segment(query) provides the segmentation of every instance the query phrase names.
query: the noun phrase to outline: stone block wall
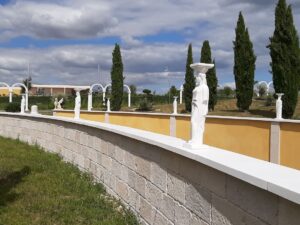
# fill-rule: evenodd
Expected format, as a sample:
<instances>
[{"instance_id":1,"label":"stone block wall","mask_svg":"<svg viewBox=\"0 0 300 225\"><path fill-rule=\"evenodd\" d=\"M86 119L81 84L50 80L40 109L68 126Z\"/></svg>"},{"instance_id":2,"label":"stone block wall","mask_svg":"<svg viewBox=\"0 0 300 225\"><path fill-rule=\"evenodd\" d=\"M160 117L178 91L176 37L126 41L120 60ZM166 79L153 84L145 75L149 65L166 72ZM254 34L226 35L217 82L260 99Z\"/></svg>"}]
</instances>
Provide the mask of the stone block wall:
<instances>
[{"instance_id":1,"label":"stone block wall","mask_svg":"<svg viewBox=\"0 0 300 225\"><path fill-rule=\"evenodd\" d=\"M58 153L63 159L76 165L82 170L90 172L97 182L102 183L110 194L118 198L138 216L142 224L149 225L243 225L300 225L300 206L271 193L190 159L176 154L161 148L110 132L87 126L53 119L26 117L6 115L0 115L0 135L39 145L47 151Z\"/></svg>"}]
</instances>

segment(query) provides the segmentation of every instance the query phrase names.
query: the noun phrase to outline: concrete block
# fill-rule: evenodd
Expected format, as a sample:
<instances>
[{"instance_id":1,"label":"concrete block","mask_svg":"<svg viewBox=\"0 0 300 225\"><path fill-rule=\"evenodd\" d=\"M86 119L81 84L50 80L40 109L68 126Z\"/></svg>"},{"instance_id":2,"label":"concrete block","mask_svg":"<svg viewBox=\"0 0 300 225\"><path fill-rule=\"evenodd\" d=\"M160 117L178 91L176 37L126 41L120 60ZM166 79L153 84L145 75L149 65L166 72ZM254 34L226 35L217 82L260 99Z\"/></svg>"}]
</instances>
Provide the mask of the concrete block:
<instances>
[{"instance_id":1,"label":"concrete block","mask_svg":"<svg viewBox=\"0 0 300 225\"><path fill-rule=\"evenodd\" d=\"M191 215L189 211L184 207L178 203L176 203L175 206L175 223L173 224L177 225L181 225L186 224L188 225L190 220L191 220Z\"/></svg>"},{"instance_id":2,"label":"concrete block","mask_svg":"<svg viewBox=\"0 0 300 225\"><path fill-rule=\"evenodd\" d=\"M217 196L213 194L212 199L212 225L268 225L257 218L247 213L227 200Z\"/></svg>"},{"instance_id":3,"label":"concrete block","mask_svg":"<svg viewBox=\"0 0 300 225\"><path fill-rule=\"evenodd\" d=\"M111 158L115 158L115 145L112 143L108 142L108 148L107 155L111 157Z\"/></svg>"},{"instance_id":4,"label":"concrete block","mask_svg":"<svg viewBox=\"0 0 300 225\"><path fill-rule=\"evenodd\" d=\"M279 210L278 221L278 225L299 225L300 223L300 206L297 204L291 202L282 198L280 198L279 201Z\"/></svg>"},{"instance_id":5,"label":"concrete block","mask_svg":"<svg viewBox=\"0 0 300 225\"><path fill-rule=\"evenodd\" d=\"M160 159L160 161L161 167L167 169L173 173L177 174L179 173L179 169L180 161L183 157L168 151L165 151L161 150Z\"/></svg>"},{"instance_id":6,"label":"concrete block","mask_svg":"<svg viewBox=\"0 0 300 225\"><path fill-rule=\"evenodd\" d=\"M131 169L135 171L136 171L135 157L137 157L129 152L125 152L125 159L124 164Z\"/></svg>"},{"instance_id":7,"label":"concrete block","mask_svg":"<svg viewBox=\"0 0 300 225\"><path fill-rule=\"evenodd\" d=\"M129 194L128 187L126 183L117 178L116 181L116 192L127 204L129 201Z\"/></svg>"},{"instance_id":8,"label":"concrete block","mask_svg":"<svg viewBox=\"0 0 300 225\"><path fill-rule=\"evenodd\" d=\"M134 189L135 187L136 177L138 176L133 170L129 169L128 170L128 185L132 188Z\"/></svg>"},{"instance_id":9,"label":"concrete block","mask_svg":"<svg viewBox=\"0 0 300 225\"><path fill-rule=\"evenodd\" d=\"M174 222L175 220L175 201L169 196L165 194L163 196L162 202L161 200L159 209L170 221Z\"/></svg>"},{"instance_id":10,"label":"concrete block","mask_svg":"<svg viewBox=\"0 0 300 225\"><path fill-rule=\"evenodd\" d=\"M153 224L156 225L172 225L174 224L170 221L163 215L158 211L155 211L154 221Z\"/></svg>"},{"instance_id":11,"label":"concrete block","mask_svg":"<svg viewBox=\"0 0 300 225\"><path fill-rule=\"evenodd\" d=\"M139 204L139 194L133 189L129 187L128 188L128 204L136 210L140 209L138 208Z\"/></svg>"},{"instance_id":12,"label":"concrete block","mask_svg":"<svg viewBox=\"0 0 300 225\"><path fill-rule=\"evenodd\" d=\"M242 181L232 177L228 175L227 184L227 198L232 202L251 214L270 224L276 224L278 217L278 197L271 193L261 189Z\"/></svg>"},{"instance_id":13,"label":"concrete block","mask_svg":"<svg viewBox=\"0 0 300 225\"><path fill-rule=\"evenodd\" d=\"M163 191L166 192L167 188L167 172L163 169L156 163L151 163L151 170L150 177L150 181Z\"/></svg>"},{"instance_id":14,"label":"concrete block","mask_svg":"<svg viewBox=\"0 0 300 225\"><path fill-rule=\"evenodd\" d=\"M108 143L106 141L102 140L101 141L101 152L104 154L108 155Z\"/></svg>"},{"instance_id":15,"label":"concrete block","mask_svg":"<svg viewBox=\"0 0 300 225\"><path fill-rule=\"evenodd\" d=\"M93 138L93 147L96 151L101 152L101 139L95 136Z\"/></svg>"},{"instance_id":16,"label":"concrete block","mask_svg":"<svg viewBox=\"0 0 300 225\"><path fill-rule=\"evenodd\" d=\"M139 213L140 215L147 223L152 224L153 224L155 214L155 210L154 209L144 198L140 198L140 204Z\"/></svg>"},{"instance_id":17,"label":"concrete block","mask_svg":"<svg viewBox=\"0 0 300 225\"><path fill-rule=\"evenodd\" d=\"M134 189L142 196L145 198L145 196L146 182L145 178L142 177L138 175L135 178L135 185Z\"/></svg>"},{"instance_id":18,"label":"concrete block","mask_svg":"<svg viewBox=\"0 0 300 225\"><path fill-rule=\"evenodd\" d=\"M181 202L182 203L186 202L185 201L185 181L180 177L176 175L168 173L167 178L167 193L171 196L176 200Z\"/></svg>"},{"instance_id":19,"label":"concrete block","mask_svg":"<svg viewBox=\"0 0 300 225\"><path fill-rule=\"evenodd\" d=\"M102 166L104 167L109 171L113 170L112 169L112 158L111 158L108 156L103 154L102 157Z\"/></svg>"},{"instance_id":20,"label":"concrete block","mask_svg":"<svg viewBox=\"0 0 300 225\"><path fill-rule=\"evenodd\" d=\"M150 182L146 182L146 188L145 195L148 202L153 206L157 208L159 208L161 203L163 199L163 195L162 191L155 186Z\"/></svg>"},{"instance_id":21,"label":"concrete block","mask_svg":"<svg viewBox=\"0 0 300 225\"><path fill-rule=\"evenodd\" d=\"M207 222L210 222L211 218L210 219L211 213L211 196L210 192L200 188L195 185L191 184L187 184L186 187L185 200L185 207L186 207L193 212L199 217L203 220Z\"/></svg>"},{"instance_id":22,"label":"concrete block","mask_svg":"<svg viewBox=\"0 0 300 225\"><path fill-rule=\"evenodd\" d=\"M210 223L210 222L208 223L198 217L194 214L192 212L191 217L189 223L191 225L209 225Z\"/></svg>"},{"instance_id":23,"label":"concrete block","mask_svg":"<svg viewBox=\"0 0 300 225\"><path fill-rule=\"evenodd\" d=\"M139 174L149 180L150 180L150 166L151 166L150 162L141 157L137 156L138 157L135 157L136 170L138 174Z\"/></svg>"},{"instance_id":24,"label":"concrete block","mask_svg":"<svg viewBox=\"0 0 300 225\"><path fill-rule=\"evenodd\" d=\"M116 145L115 148L115 159L122 164L124 164L125 152L123 149Z\"/></svg>"},{"instance_id":25,"label":"concrete block","mask_svg":"<svg viewBox=\"0 0 300 225\"><path fill-rule=\"evenodd\" d=\"M80 134L80 144L83 145L88 146L88 135L86 133L82 132Z\"/></svg>"}]
</instances>

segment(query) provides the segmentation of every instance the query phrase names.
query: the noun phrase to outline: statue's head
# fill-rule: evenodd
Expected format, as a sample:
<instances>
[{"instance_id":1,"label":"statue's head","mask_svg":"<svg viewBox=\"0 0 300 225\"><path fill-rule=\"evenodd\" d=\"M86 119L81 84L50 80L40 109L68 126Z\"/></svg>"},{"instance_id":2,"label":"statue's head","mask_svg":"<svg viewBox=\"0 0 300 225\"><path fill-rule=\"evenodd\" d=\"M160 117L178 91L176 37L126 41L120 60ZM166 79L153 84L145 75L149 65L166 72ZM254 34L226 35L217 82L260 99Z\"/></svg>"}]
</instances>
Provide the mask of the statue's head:
<instances>
[{"instance_id":1,"label":"statue's head","mask_svg":"<svg viewBox=\"0 0 300 225\"><path fill-rule=\"evenodd\" d=\"M55 98L55 102L56 101L59 99Z\"/></svg>"},{"instance_id":2,"label":"statue's head","mask_svg":"<svg viewBox=\"0 0 300 225\"><path fill-rule=\"evenodd\" d=\"M196 77L195 84L196 82L196 86L197 86L201 85L201 81L202 83L201 78L198 74Z\"/></svg>"},{"instance_id":3,"label":"statue's head","mask_svg":"<svg viewBox=\"0 0 300 225\"><path fill-rule=\"evenodd\" d=\"M76 93L76 96L79 96L80 94L78 90Z\"/></svg>"}]
</instances>

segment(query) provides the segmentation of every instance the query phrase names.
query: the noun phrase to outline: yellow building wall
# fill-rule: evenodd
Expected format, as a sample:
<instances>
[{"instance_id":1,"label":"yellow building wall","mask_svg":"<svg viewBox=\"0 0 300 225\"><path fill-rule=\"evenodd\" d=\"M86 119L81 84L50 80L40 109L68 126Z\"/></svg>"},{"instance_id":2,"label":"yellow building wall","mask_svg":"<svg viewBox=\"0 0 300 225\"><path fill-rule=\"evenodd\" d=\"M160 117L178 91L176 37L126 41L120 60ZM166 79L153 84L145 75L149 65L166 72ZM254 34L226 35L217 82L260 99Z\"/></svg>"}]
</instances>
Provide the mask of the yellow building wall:
<instances>
[{"instance_id":1,"label":"yellow building wall","mask_svg":"<svg viewBox=\"0 0 300 225\"><path fill-rule=\"evenodd\" d=\"M1 87L0 92L0 96L8 96L9 94L9 90L7 88L3 89ZM21 93L21 89L19 88L15 88L17 89L13 89L13 94L18 95L22 94Z\"/></svg>"},{"instance_id":2,"label":"yellow building wall","mask_svg":"<svg viewBox=\"0 0 300 225\"><path fill-rule=\"evenodd\" d=\"M91 112L81 112L80 114L80 118L82 119L94 121L99 122L104 122L105 120L105 113L99 112L95 113Z\"/></svg>"},{"instance_id":3,"label":"yellow building wall","mask_svg":"<svg viewBox=\"0 0 300 225\"><path fill-rule=\"evenodd\" d=\"M170 133L170 116L166 115L167 116L159 115L151 115L143 114L145 115L133 114L120 114L114 113L109 115L109 122L112 124L120 125L145 130L162 134L167 135L171 134Z\"/></svg>"},{"instance_id":4,"label":"yellow building wall","mask_svg":"<svg viewBox=\"0 0 300 225\"><path fill-rule=\"evenodd\" d=\"M270 147L270 122L261 121L245 120L239 120L212 118L207 118L205 127L204 142L205 144L229 150L238 153L253 157L264 160L269 161L270 157L269 151ZM185 140L190 140L190 117L176 117L176 136Z\"/></svg>"},{"instance_id":5,"label":"yellow building wall","mask_svg":"<svg viewBox=\"0 0 300 225\"><path fill-rule=\"evenodd\" d=\"M282 165L290 167L297 169L300 169L300 124L296 123L281 123L280 125L281 131L280 129L280 134L281 138L280 143L281 152L280 156L281 160L280 161Z\"/></svg>"},{"instance_id":6,"label":"yellow building wall","mask_svg":"<svg viewBox=\"0 0 300 225\"><path fill-rule=\"evenodd\" d=\"M57 111L59 112L54 112L54 116L59 116L63 117L74 118L74 112L66 111Z\"/></svg>"}]
</instances>

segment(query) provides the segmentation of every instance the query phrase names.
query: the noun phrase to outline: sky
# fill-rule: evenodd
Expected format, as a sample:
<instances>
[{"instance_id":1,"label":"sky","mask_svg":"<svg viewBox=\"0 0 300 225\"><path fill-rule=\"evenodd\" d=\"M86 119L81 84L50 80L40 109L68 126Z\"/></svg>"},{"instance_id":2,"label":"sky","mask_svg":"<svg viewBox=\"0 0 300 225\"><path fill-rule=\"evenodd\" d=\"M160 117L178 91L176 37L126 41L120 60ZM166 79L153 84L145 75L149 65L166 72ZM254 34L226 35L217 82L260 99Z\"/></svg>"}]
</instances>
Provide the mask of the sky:
<instances>
[{"instance_id":1,"label":"sky","mask_svg":"<svg viewBox=\"0 0 300 225\"><path fill-rule=\"evenodd\" d=\"M158 93L162 93L169 89L169 85L175 85L178 89L184 81L185 67L188 43L192 43L194 62L199 62L201 47L204 40L209 40L212 51L212 56L216 61L217 76L220 86L233 85L233 42L235 35L235 29L239 11L243 13L257 57L255 80L262 81L271 81L269 51L266 47L274 30L274 12L277 0L158 0L152 1L144 0L0 0L0 82L5 82L11 84L21 81L28 76L28 64L30 64L30 74L35 84L64 84L87 85L100 82L104 85L110 83L110 72L112 61L112 52L115 43L120 43L124 68L125 84L135 84L139 91L148 88ZM297 30L300 31L300 0L287 0L287 4L292 4L294 20Z\"/></svg>"}]
</instances>

